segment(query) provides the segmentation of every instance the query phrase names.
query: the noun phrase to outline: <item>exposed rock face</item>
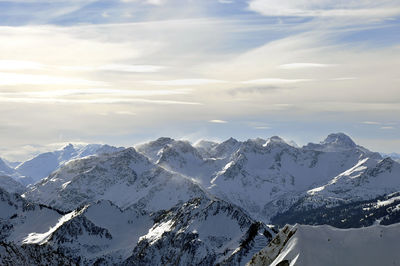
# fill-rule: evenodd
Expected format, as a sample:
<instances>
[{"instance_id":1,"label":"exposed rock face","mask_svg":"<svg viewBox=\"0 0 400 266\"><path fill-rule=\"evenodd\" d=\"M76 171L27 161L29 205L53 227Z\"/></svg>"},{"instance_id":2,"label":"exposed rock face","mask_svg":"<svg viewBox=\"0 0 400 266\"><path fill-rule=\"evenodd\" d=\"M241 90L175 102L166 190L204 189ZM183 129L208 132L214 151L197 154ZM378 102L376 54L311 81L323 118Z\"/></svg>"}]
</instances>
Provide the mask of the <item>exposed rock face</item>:
<instances>
[{"instance_id":1,"label":"exposed rock face","mask_svg":"<svg viewBox=\"0 0 400 266\"><path fill-rule=\"evenodd\" d=\"M167 264L182 265L212 265L217 263L229 265L243 265L248 257L255 253L260 247L271 239L274 232L263 224L254 221L240 209L223 201L217 200L206 200L198 198L188 202L181 207L161 214L155 218L156 222L147 235L143 236L134 250L132 255L124 262L131 265L163 265Z\"/></svg>"}]
</instances>

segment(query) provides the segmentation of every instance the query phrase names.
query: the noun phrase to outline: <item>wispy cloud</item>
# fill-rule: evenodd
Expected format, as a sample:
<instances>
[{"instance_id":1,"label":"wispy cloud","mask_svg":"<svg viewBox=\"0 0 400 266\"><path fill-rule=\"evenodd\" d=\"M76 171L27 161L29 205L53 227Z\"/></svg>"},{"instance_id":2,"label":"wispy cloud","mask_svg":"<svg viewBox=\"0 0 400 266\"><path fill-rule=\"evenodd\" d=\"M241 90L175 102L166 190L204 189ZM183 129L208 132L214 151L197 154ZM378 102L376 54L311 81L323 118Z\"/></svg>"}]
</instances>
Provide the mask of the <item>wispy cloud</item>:
<instances>
[{"instance_id":1,"label":"wispy cloud","mask_svg":"<svg viewBox=\"0 0 400 266\"><path fill-rule=\"evenodd\" d=\"M158 72L161 70L165 69L167 67L162 66L152 65L137 65L117 64L108 64L110 65L105 65L94 67L96 66L53 66L53 69L54 68L66 71L109 71L120 72L141 73L153 73Z\"/></svg>"},{"instance_id":2,"label":"wispy cloud","mask_svg":"<svg viewBox=\"0 0 400 266\"><path fill-rule=\"evenodd\" d=\"M284 69L295 69L312 68L322 68L336 66L332 64L310 63L290 63L288 64L283 64L279 66L279 68Z\"/></svg>"},{"instance_id":3,"label":"wispy cloud","mask_svg":"<svg viewBox=\"0 0 400 266\"><path fill-rule=\"evenodd\" d=\"M120 96L154 96L177 95L182 95L189 94L194 90L190 89L185 89L163 90L125 90L102 88L89 88L87 89L75 89L53 90L33 91L11 92L0 92L0 96L16 97L20 96L27 97L40 97L44 98L51 97L73 96L86 95L97 95Z\"/></svg>"},{"instance_id":4,"label":"wispy cloud","mask_svg":"<svg viewBox=\"0 0 400 266\"><path fill-rule=\"evenodd\" d=\"M362 124L371 125L380 125L381 123L380 122L372 121L365 121L361 122Z\"/></svg>"},{"instance_id":5,"label":"wispy cloud","mask_svg":"<svg viewBox=\"0 0 400 266\"><path fill-rule=\"evenodd\" d=\"M229 122L228 121L217 119L212 119L214 120L209 120L210 123L224 124Z\"/></svg>"},{"instance_id":6,"label":"wispy cloud","mask_svg":"<svg viewBox=\"0 0 400 266\"><path fill-rule=\"evenodd\" d=\"M270 85L289 84L302 82L306 82L313 81L313 79L291 79L273 78L267 78L263 79L259 79L244 81L241 83L246 84L259 84Z\"/></svg>"},{"instance_id":7,"label":"wispy cloud","mask_svg":"<svg viewBox=\"0 0 400 266\"><path fill-rule=\"evenodd\" d=\"M7 70L5 71L26 70L41 70L45 68L46 67L42 64L37 62L28 61L12 60L0 60L0 70L2 71Z\"/></svg>"},{"instance_id":8,"label":"wispy cloud","mask_svg":"<svg viewBox=\"0 0 400 266\"><path fill-rule=\"evenodd\" d=\"M337 78L334 78L329 80L336 81L342 81L355 80L359 78L356 77L341 77Z\"/></svg>"},{"instance_id":9,"label":"wispy cloud","mask_svg":"<svg viewBox=\"0 0 400 266\"><path fill-rule=\"evenodd\" d=\"M226 82L221 80L207 79L179 79L175 80L151 80L143 81L143 83L150 84L150 85L167 86L177 86L204 85L221 83L225 83Z\"/></svg>"},{"instance_id":10,"label":"wispy cloud","mask_svg":"<svg viewBox=\"0 0 400 266\"><path fill-rule=\"evenodd\" d=\"M36 74L24 74L16 73L0 72L0 86L11 85L75 85L98 86L106 86L107 84L101 81L95 81L83 79L66 77L45 75Z\"/></svg>"},{"instance_id":11,"label":"wispy cloud","mask_svg":"<svg viewBox=\"0 0 400 266\"><path fill-rule=\"evenodd\" d=\"M135 98L128 99L124 98L102 98L80 99L53 98L36 98L0 97L0 102L7 103L18 103L41 104L122 104L137 103L150 104L173 105L201 105L201 103L195 102L178 101L170 100L158 100Z\"/></svg>"},{"instance_id":12,"label":"wispy cloud","mask_svg":"<svg viewBox=\"0 0 400 266\"><path fill-rule=\"evenodd\" d=\"M249 9L260 13L266 16L286 16L309 17L357 17L366 18L370 17L379 18L400 15L400 8L396 0L380 1L381 2L367 0L353 1L346 1L348 2L325 0L316 1L300 0L253 0L249 2Z\"/></svg>"}]
</instances>

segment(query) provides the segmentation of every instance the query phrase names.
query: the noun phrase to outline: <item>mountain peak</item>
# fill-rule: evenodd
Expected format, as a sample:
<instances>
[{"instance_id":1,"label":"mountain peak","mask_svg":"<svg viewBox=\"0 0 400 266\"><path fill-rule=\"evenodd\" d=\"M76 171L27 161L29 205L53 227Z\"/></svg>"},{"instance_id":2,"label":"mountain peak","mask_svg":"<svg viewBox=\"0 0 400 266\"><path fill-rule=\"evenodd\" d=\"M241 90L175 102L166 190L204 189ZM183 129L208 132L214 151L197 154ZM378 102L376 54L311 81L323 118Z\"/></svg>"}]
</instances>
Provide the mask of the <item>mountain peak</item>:
<instances>
[{"instance_id":1,"label":"mountain peak","mask_svg":"<svg viewBox=\"0 0 400 266\"><path fill-rule=\"evenodd\" d=\"M333 134L329 134L326 139L322 142L320 143L323 145L331 145L347 147L356 147L356 145L352 139L350 137L343 133L331 133Z\"/></svg>"},{"instance_id":2,"label":"mountain peak","mask_svg":"<svg viewBox=\"0 0 400 266\"><path fill-rule=\"evenodd\" d=\"M272 144L287 144L281 137L277 136L273 136L269 138L268 138L266 142L263 146L265 147Z\"/></svg>"},{"instance_id":3,"label":"mountain peak","mask_svg":"<svg viewBox=\"0 0 400 266\"><path fill-rule=\"evenodd\" d=\"M66 150L73 150L74 148L73 144L70 143L65 146L63 148L64 152Z\"/></svg>"}]
</instances>

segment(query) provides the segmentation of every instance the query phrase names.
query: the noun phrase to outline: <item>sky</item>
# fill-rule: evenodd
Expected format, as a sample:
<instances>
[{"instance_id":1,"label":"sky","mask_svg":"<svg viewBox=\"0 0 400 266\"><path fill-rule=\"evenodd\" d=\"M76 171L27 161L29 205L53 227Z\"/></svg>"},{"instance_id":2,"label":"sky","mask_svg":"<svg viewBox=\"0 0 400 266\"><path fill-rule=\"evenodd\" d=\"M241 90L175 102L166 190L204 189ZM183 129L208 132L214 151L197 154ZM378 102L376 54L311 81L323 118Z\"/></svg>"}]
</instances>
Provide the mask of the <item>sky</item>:
<instances>
[{"instance_id":1,"label":"sky","mask_svg":"<svg viewBox=\"0 0 400 266\"><path fill-rule=\"evenodd\" d=\"M36 153L61 147L67 143L106 143L119 146L130 146L163 136L194 141L201 139L222 140L232 137L242 140L259 137L265 138L275 135L303 144L322 141L331 132L343 132L351 136L357 143L375 151L386 152L400 152L400 2L396 0L196 0L20 0L0 1L0 156L10 160L25 160Z\"/></svg>"}]
</instances>

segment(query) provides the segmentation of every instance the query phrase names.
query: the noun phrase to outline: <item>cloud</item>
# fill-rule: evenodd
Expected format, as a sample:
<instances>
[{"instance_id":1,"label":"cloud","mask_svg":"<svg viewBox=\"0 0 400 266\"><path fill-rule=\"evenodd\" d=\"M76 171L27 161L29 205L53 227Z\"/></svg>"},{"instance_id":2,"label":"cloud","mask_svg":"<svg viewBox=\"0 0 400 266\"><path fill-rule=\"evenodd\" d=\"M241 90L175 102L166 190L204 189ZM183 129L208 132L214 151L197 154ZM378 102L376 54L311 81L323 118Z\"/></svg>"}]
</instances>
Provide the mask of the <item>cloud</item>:
<instances>
[{"instance_id":1,"label":"cloud","mask_svg":"<svg viewBox=\"0 0 400 266\"><path fill-rule=\"evenodd\" d=\"M241 87L230 89L229 91L231 95L241 94L245 94L264 93L273 91L281 89L283 89L283 88L276 86L271 86L273 85L268 86L264 86L260 85L260 86Z\"/></svg>"},{"instance_id":2,"label":"cloud","mask_svg":"<svg viewBox=\"0 0 400 266\"><path fill-rule=\"evenodd\" d=\"M136 2L143 2L148 4L153 5L159 6L164 4L168 1L166 0L121 0L121 2L129 3Z\"/></svg>"},{"instance_id":3,"label":"cloud","mask_svg":"<svg viewBox=\"0 0 400 266\"><path fill-rule=\"evenodd\" d=\"M37 62L28 61L12 60L0 60L0 70L2 71L7 70L5 71L25 70L41 70L45 68L46 67L42 64Z\"/></svg>"},{"instance_id":4,"label":"cloud","mask_svg":"<svg viewBox=\"0 0 400 266\"><path fill-rule=\"evenodd\" d=\"M395 128L391 126L384 126L379 129L386 130L391 130Z\"/></svg>"},{"instance_id":5,"label":"cloud","mask_svg":"<svg viewBox=\"0 0 400 266\"><path fill-rule=\"evenodd\" d=\"M361 124L372 125L380 125L381 123L380 122L372 121L365 121L360 123L363 123Z\"/></svg>"},{"instance_id":6,"label":"cloud","mask_svg":"<svg viewBox=\"0 0 400 266\"><path fill-rule=\"evenodd\" d=\"M228 122L224 120L214 119L213 120L209 120L210 124L211 123L223 124L228 123Z\"/></svg>"},{"instance_id":7,"label":"cloud","mask_svg":"<svg viewBox=\"0 0 400 266\"><path fill-rule=\"evenodd\" d=\"M126 104L135 103L150 104L173 105L201 105L201 103L196 102L192 102L169 100L158 100L135 98L128 99L126 98L102 98L80 99L76 99L54 98L32 98L4 97L0 97L0 102L7 103L16 103L39 104Z\"/></svg>"},{"instance_id":8,"label":"cloud","mask_svg":"<svg viewBox=\"0 0 400 266\"><path fill-rule=\"evenodd\" d=\"M256 129L261 130L272 129L270 127L266 126L257 126L253 128Z\"/></svg>"},{"instance_id":9,"label":"cloud","mask_svg":"<svg viewBox=\"0 0 400 266\"><path fill-rule=\"evenodd\" d=\"M65 104L117 104L136 103L159 104L191 105L200 105L200 103L187 101L166 100L137 98L135 97L156 96L187 95L193 91L188 89L170 90L129 90L107 89L102 88L90 89L77 89L57 90L6 92L0 92L0 102L42 104L56 103Z\"/></svg>"},{"instance_id":10,"label":"cloud","mask_svg":"<svg viewBox=\"0 0 400 266\"><path fill-rule=\"evenodd\" d=\"M150 65L137 65L117 64L108 64L110 65L105 65L94 67L96 66L54 66L54 69L55 68L66 71L109 71L120 72L141 73L153 73L158 72L161 70L165 69L167 67L162 66Z\"/></svg>"},{"instance_id":11,"label":"cloud","mask_svg":"<svg viewBox=\"0 0 400 266\"><path fill-rule=\"evenodd\" d=\"M311 63L291 63L287 64L283 64L279 66L279 68L284 69L295 69L312 68L322 68L335 66L336 65L329 64Z\"/></svg>"},{"instance_id":12,"label":"cloud","mask_svg":"<svg viewBox=\"0 0 400 266\"><path fill-rule=\"evenodd\" d=\"M107 65L101 66L97 68L98 70L109 71L116 71L127 72L146 73L152 73L157 72L165 68L164 66L146 65L131 65L113 64L109 64L111 65Z\"/></svg>"},{"instance_id":13,"label":"cloud","mask_svg":"<svg viewBox=\"0 0 400 266\"><path fill-rule=\"evenodd\" d=\"M241 83L246 84L264 84L264 85L268 84L272 85L289 84L302 82L306 82L313 81L313 79L292 79L274 78L267 78L263 79L259 79L244 81Z\"/></svg>"},{"instance_id":14,"label":"cloud","mask_svg":"<svg viewBox=\"0 0 400 266\"><path fill-rule=\"evenodd\" d=\"M301 0L251 0L249 3L249 9L266 16L273 16L318 17L339 17L382 18L400 15L400 6L396 0L380 1L381 2L367 0L349 1L321 0L317 1Z\"/></svg>"},{"instance_id":15,"label":"cloud","mask_svg":"<svg viewBox=\"0 0 400 266\"><path fill-rule=\"evenodd\" d=\"M6 92L0 92L0 96L15 97L37 97L41 98L56 97L70 96L91 95L96 95L119 96L154 96L177 95L182 95L189 94L194 90L188 89L160 90L122 90L118 89L98 88L89 88L87 89L74 89L54 90L32 91Z\"/></svg>"},{"instance_id":16,"label":"cloud","mask_svg":"<svg viewBox=\"0 0 400 266\"><path fill-rule=\"evenodd\" d=\"M336 81L340 81L355 80L359 78L356 77L341 77L337 78L334 78L329 80Z\"/></svg>"},{"instance_id":17,"label":"cloud","mask_svg":"<svg viewBox=\"0 0 400 266\"><path fill-rule=\"evenodd\" d=\"M0 72L0 86L11 85L75 85L98 86L106 86L107 84L101 81L93 81L84 79L64 77L58 76L26 74L14 73Z\"/></svg>"},{"instance_id":18,"label":"cloud","mask_svg":"<svg viewBox=\"0 0 400 266\"><path fill-rule=\"evenodd\" d=\"M221 83L225 83L226 81L210 79L179 79L175 80L151 80L143 81L143 83L150 84L150 85L169 86L181 86L200 85L204 85Z\"/></svg>"}]
</instances>

